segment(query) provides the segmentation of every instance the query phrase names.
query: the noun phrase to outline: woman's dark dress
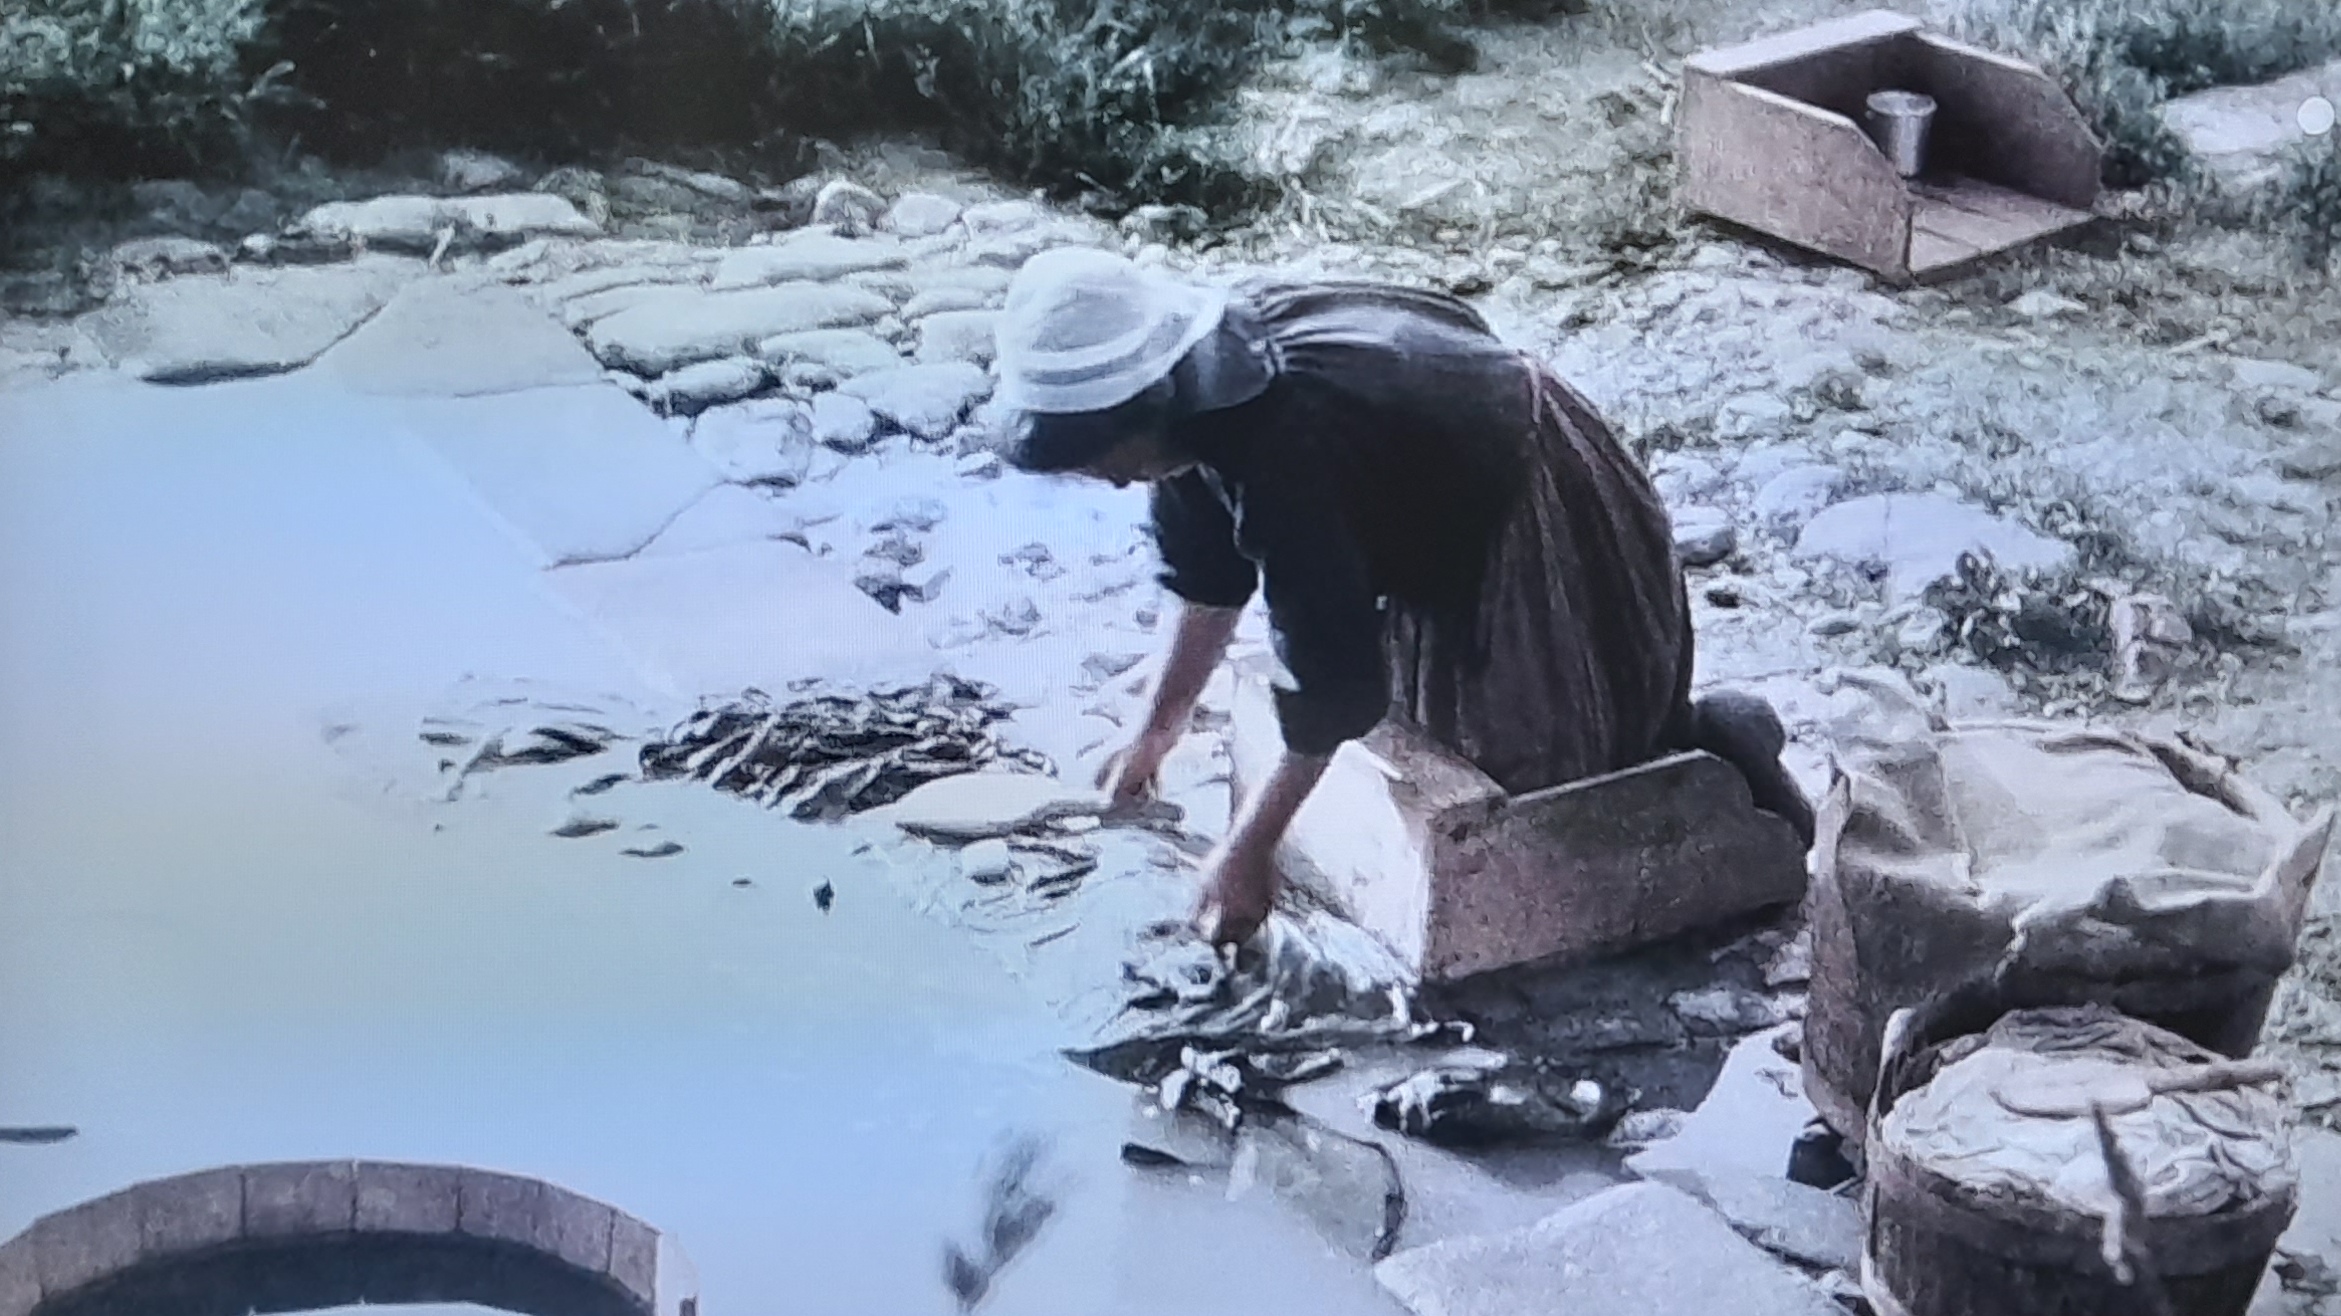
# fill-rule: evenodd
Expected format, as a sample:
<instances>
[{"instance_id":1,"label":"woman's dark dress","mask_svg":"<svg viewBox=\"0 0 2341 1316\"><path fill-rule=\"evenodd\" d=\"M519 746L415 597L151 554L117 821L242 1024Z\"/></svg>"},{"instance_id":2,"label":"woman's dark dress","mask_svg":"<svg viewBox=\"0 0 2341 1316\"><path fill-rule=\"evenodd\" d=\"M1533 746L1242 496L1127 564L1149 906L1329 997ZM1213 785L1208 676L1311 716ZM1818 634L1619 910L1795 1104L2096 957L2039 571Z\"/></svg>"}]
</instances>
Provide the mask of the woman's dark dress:
<instances>
[{"instance_id":1,"label":"woman's dark dress","mask_svg":"<svg viewBox=\"0 0 2341 1316\"><path fill-rule=\"evenodd\" d=\"M1697 739L1690 695L1693 648L1687 601L1665 508L1639 464L1579 393L1499 338L1469 306L1441 295L1367 284L1252 284L1239 293L1226 330L1263 349L1275 378L1250 401L1188 415L1178 434L1204 465L1155 487L1154 518L1169 591L1196 604L1237 607L1264 591L1283 667L1276 702L1288 748L1326 754L1394 712L1405 715L1516 794L1646 762Z\"/></svg>"}]
</instances>

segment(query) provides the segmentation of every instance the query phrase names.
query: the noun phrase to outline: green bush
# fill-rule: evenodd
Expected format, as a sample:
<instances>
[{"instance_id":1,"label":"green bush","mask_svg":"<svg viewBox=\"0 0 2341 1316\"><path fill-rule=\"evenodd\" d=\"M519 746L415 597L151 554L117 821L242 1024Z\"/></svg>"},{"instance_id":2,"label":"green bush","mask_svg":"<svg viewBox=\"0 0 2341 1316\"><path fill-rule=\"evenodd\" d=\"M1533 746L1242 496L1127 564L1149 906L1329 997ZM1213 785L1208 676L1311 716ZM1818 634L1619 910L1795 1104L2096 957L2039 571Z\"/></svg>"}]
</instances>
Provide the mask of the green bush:
<instances>
[{"instance_id":1,"label":"green bush","mask_svg":"<svg viewBox=\"0 0 2341 1316\"><path fill-rule=\"evenodd\" d=\"M2159 118L2165 100L2213 86L2262 82L2341 56L2341 4L2279 0L1938 0L1938 19L1958 37L2033 60L2062 81L2107 142L2107 182L2126 187L2184 175L2184 151Z\"/></svg>"},{"instance_id":2,"label":"green bush","mask_svg":"<svg viewBox=\"0 0 2341 1316\"><path fill-rule=\"evenodd\" d=\"M911 128L935 131L962 155L1022 181L1128 204L1158 200L1240 208L1264 193L1215 129L1231 92L1262 56L1301 30L1426 53L1452 67L1467 65L1472 48L1447 27L1465 0L871 0L278 0L276 43L326 109L301 121L308 141L356 153L399 142L470 144L571 156L614 147L785 145L791 137Z\"/></svg>"},{"instance_id":3,"label":"green bush","mask_svg":"<svg viewBox=\"0 0 2341 1316\"><path fill-rule=\"evenodd\" d=\"M264 28L263 0L16 0L0 8L0 180L41 169L127 174L198 167L235 158L243 143L246 105L277 85L274 77L255 85L247 62Z\"/></svg>"}]
</instances>

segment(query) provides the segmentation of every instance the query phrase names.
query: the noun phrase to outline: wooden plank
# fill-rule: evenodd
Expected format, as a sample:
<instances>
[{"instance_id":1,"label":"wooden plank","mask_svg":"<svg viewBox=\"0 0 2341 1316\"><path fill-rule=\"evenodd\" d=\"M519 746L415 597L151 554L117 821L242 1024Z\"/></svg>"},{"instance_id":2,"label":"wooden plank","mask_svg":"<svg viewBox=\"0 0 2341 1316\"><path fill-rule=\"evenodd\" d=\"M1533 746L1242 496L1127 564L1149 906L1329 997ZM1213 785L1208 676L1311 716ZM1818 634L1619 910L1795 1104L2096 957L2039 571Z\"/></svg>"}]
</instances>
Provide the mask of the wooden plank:
<instances>
[{"instance_id":1,"label":"wooden plank","mask_svg":"<svg viewBox=\"0 0 2341 1316\"><path fill-rule=\"evenodd\" d=\"M1878 9L1732 46L1698 52L1686 61L1686 69L1721 78L1741 78L1756 70L1792 62L1851 45L1888 40L1921 30L1919 20L1888 10Z\"/></svg>"},{"instance_id":2,"label":"wooden plank","mask_svg":"<svg viewBox=\"0 0 2341 1316\"><path fill-rule=\"evenodd\" d=\"M1962 243L1986 254L2010 249L2091 221L2092 215L2007 191L1964 182L1949 189L1921 189L1912 222L1914 235L1925 234ZM1913 269L1920 268L1914 255Z\"/></svg>"},{"instance_id":3,"label":"wooden plank","mask_svg":"<svg viewBox=\"0 0 2341 1316\"><path fill-rule=\"evenodd\" d=\"M1686 79L1679 129L1683 201L1688 207L1895 278L1906 277L1913 200L1908 187L1868 136L1847 117L1743 83L1694 74Z\"/></svg>"},{"instance_id":4,"label":"wooden plank","mask_svg":"<svg viewBox=\"0 0 2341 1316\"><path fill-rule=\"evenodd\" d=\"M2068 206L2085 209L2094 205L2099 193L2103 148L2083 115L2060 85L2031 65L1928 33L1919 33L1911 42L1922 88L1938 100L1937 157L1946 167Z\"/></svg>"}]
</instances>

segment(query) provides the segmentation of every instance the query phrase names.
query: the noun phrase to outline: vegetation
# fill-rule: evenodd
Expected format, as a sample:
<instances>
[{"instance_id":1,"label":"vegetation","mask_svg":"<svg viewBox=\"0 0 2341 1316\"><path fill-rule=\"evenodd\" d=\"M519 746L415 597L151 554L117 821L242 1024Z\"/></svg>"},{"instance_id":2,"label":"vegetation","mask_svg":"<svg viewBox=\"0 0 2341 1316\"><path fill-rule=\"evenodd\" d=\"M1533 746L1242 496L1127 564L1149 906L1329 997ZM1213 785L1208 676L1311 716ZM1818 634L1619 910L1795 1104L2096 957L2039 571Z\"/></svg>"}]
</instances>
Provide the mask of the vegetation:
<instances>
[{"instance_id":1,"label":"vegetation","mask_svg":"<svg viewBox=\"0 0 2341 1316\"><path fill-rule=\"evenodd\" d=\"M2159 118L2165 100L2215 86L2264 82L2341 56L2341 6L2286 0L1937 0L1938 17L1946 29L1967 40L2027 57L2062 80L2083 110L2092 116L2108 145L2107 182L2126 187L2184 175L2183 150Z\"/></svg>"},{"instance_id":2,"label":"vegetation","mask_svg":"<svg viewBox=\"0 0 2341 1316\"><path fill-rule=\"evenodd\" d=\"M266 26L261 0L33 0L0 8L0 181L18 171L98 160L128 172L151 166L205 165L231 159L243 146L248 109L280 89L282 72L256 79L245 64Z\"/></svg>"},{"instance_id":3,"label":"vegetation","mask_svg":"<svg viewBox=\"0 0 2341 1316\"><path fill-rule=\"evenodd\" d=\"M365 156L395 145L452 143L573 157L621 148L754 147L785 155L805 138L902 127L935 131L963 155L1035 184L1120 205L1157 201L1240 207L1261 194L1238 149L1212 130L1253 62L1299 38L1330 36L1466 67L1473 50L1449 25L1472 0L1233 0L1202 6L1171 0L30 0L26 13L0 22L17 54L0 71L0 102L12 150L0 167L194 168L229 156L255 121L333 155Z\"/></svg>"}]
</instances>

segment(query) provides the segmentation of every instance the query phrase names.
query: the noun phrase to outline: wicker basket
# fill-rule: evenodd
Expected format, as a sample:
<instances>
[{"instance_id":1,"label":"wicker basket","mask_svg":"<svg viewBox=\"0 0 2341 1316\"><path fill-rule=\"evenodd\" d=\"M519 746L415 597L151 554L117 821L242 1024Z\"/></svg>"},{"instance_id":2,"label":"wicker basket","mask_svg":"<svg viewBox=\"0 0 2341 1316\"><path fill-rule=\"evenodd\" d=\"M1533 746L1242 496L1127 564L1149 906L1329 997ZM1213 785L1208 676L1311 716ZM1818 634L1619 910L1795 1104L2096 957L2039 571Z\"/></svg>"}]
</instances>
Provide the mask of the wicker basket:
<instances>
[{"instance_id":1,"label":"wicker basket","mask_svg":"<svg viewBox=\"0 0 2341 1316\"><path fill-rule=\"evenodd\" d=\"M2154 1096L2146 1109L2113 1120L2126 1158L2166 1167L2213 1144L2256 1172L2203 1170L2188 1188L2149 1190L2134 1241L2150 1273L2119 1279L2103 1256L2105 1216L2075 1204L2068 1159L2031 1175L2023 1157L2069 1146L2095 1151L2096 1128L2087 1117L2024 1115L1974 1094L1994 1065L2020 1075L2085 1056L2140 1076L2181 1074L2219 1059L2210 1049L2101 1007L2017 1012L1980 1034L1942 1037L1975 1022L1973 1018L1915 1028L1888 1054L1870 1132L1863 1287L1880 1316L2155 1316L2245 1316L2297 1201L2297 1175L2290 1155L2291 1115L2280 1095L2252 1088ZM1967 1126L1951 1146L1940 1132L1947 1119ZM1976 1146L2035 1148L2025 1153L1974 1154ZM2085 1049L2092 1038L2113 1039L2103 1050ZM1891 1118L1907 1100L1912 1119Z\"/></svg>"}]
</instances>

